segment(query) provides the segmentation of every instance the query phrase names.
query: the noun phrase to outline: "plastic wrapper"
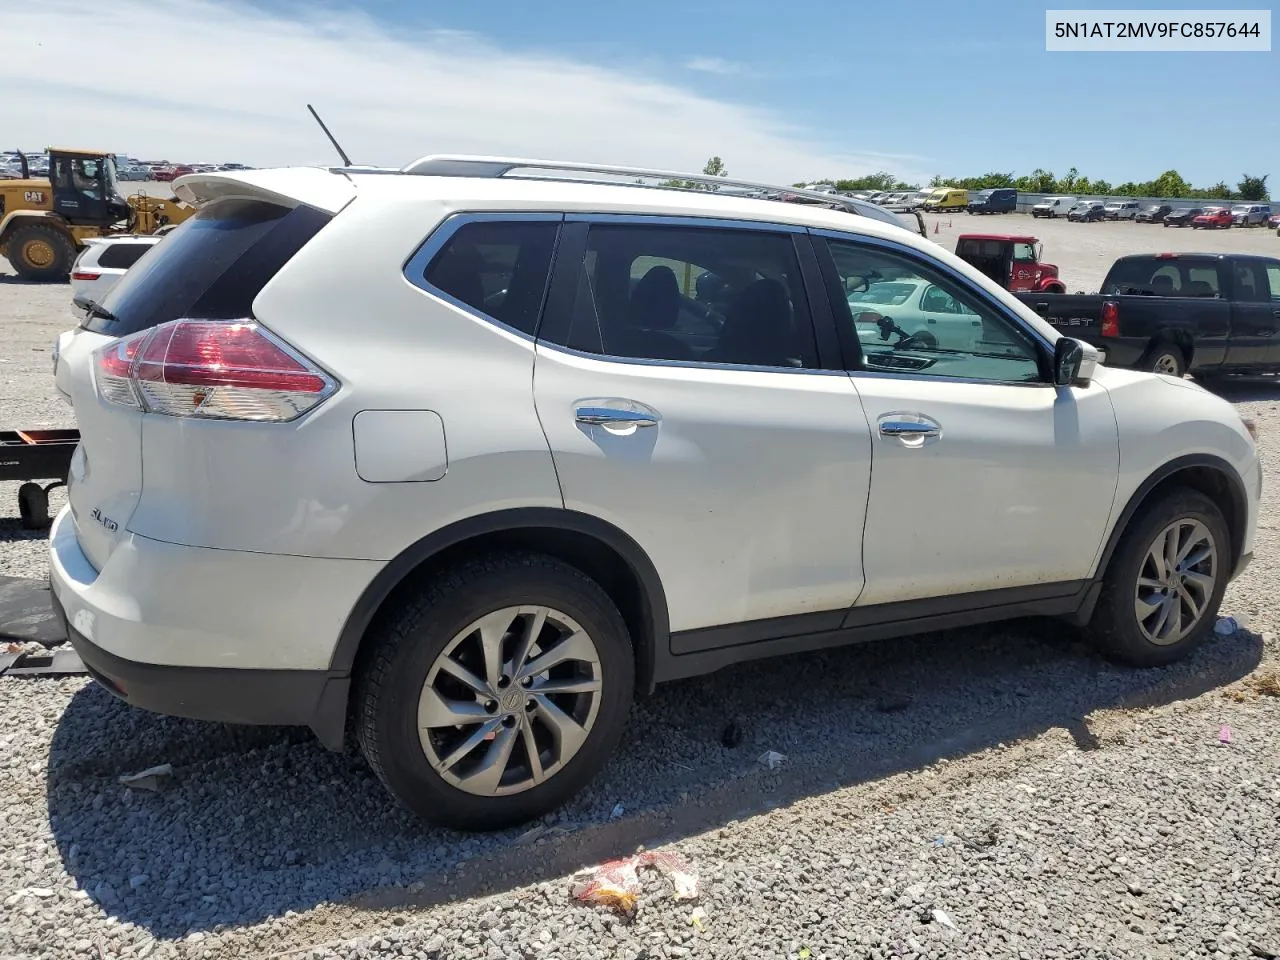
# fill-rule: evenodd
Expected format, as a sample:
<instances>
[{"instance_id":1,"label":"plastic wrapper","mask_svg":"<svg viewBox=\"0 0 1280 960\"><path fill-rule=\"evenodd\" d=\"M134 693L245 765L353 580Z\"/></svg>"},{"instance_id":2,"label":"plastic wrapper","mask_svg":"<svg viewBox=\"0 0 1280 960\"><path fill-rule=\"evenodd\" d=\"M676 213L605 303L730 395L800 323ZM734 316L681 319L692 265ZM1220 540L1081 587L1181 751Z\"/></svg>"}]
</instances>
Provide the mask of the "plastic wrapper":
<instances>
[{"instance_id":1,"label":"plastic wrapper","mask_svg":"<svg viewBox=\"0 0 1280 960\"><path fill-rule=\"evenodd\" d=\"M641 889L639 869L643 867L656 868L669 880L673 888L673 897L678 900L695 899L697 895L697 875L693 867L683 858L675 854L653 851L645 851L630 857L611 860L590 869L579 876L573 887L573 896L580 901L604 905L625 914L634 914Z\"/></svg>"}]
</instances>

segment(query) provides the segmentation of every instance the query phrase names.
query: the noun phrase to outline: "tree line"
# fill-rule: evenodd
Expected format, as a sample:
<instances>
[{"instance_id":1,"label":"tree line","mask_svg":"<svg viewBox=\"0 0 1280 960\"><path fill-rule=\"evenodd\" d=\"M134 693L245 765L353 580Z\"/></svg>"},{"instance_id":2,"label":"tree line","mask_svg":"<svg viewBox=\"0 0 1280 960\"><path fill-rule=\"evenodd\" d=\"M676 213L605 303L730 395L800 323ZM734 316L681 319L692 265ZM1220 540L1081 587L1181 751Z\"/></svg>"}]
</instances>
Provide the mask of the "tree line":
<instances>
[{"instance_id":1,"label":"tree line","mask_svg":"<svg viewBox=\"0 0 1280 960\"><path fill-rule=\"evenodd\" d=\"M1267 175L1257 176L1244 174L1234 189L1222 180L1210 187L1193 187L1175 170L1166 171L1154 180L1114 184L1104 179L1091 180L1073 167L1061 179L1049 171L1037 169L1025 176L1016 176L1012 173L991 172L980 176L959 178L936 176L929 181L928 187L952 187L974 190L1007 187L1030 193L1081 195L1106 195L1215 200L1268 201ZM882 171L867 176L851 179L823 179L815 182L830 184L841 191L878 190L919 190L920 185L905 183L889 172Z\"/></svg>"},{"instance_id":2,"label":"tree line","mask_svg":"<svg viewBox=\"0 0 1280 960\"><path fill-rule=\"evenodd\" d=\"M949 187L977 190L992 188L1014 188L1022 192L1045 194L1096 195L1215 200L1268 201L1267 175L1257 176L1244 174L1233 189L1223 180L1208 188L1193 187L1175 170L1168 170L1155 179L1141 183L1127 182L1114 185L1105 179L1090 180L1073 167L1060 179L1049 171L1037 168L1027 175L1015 177L1013 173L992 172L976 177L954 178L935 175L927 185L932 188ZM904 191L921 189L920 184L907 184L885 170L862 177L850 179L825 179L792 185L798 187L827 184L839 191ZM704 175L726 177L728 172L722 157L712 156L703 168ZM662 185L706 190L715 188L701 182L670 180Z\"/></svg>"}]
</instances>

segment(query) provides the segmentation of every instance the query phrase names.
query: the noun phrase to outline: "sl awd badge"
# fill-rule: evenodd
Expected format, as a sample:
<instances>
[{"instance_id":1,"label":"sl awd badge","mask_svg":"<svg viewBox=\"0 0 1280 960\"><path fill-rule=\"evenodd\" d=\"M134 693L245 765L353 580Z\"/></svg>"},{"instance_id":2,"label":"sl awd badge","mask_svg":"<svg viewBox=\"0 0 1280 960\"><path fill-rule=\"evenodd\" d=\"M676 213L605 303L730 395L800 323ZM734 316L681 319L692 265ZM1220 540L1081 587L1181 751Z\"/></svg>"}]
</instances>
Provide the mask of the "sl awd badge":
<instances>
[{"instance_id":1,"label":"sl awd badge","mask_svg":"<svg viewBox=\"0 0 1280 960\"><path fill-rule=\"evenodd\" d=\"M118 530L118 526L117 522L103 514L99 508L95 508L91 513L91 517L108 531L113 533Z\"/></svg>"}]
</instances>

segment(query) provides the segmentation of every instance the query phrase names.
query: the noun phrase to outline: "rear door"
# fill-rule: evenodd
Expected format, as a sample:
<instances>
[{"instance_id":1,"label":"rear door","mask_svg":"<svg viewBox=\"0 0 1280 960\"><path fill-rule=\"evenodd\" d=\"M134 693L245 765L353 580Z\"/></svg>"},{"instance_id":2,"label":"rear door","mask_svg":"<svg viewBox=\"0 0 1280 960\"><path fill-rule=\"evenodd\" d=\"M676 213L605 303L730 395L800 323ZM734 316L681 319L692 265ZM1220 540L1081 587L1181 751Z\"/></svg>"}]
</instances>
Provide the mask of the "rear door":
<instances>
[{"instance_id":1,"label":"rear door","mask_svg":"<svg viewBox=\"0 0 1280 960\"><path fill-rule=\"evenodd\" d=\"M679 218L568 215L561 239L549 298L538 336L534 381L536 408L550 446L567 508L602 518L628 534L653 561L665 590L673 633L813 613L808 629L837 627L862 587L861 539L870 474L870 432L852 383L842 372L829 325L821 352L809 304L826 296L814 279L812 246L803 230L772 225ZM686 653L742 641L741 633L717 631L673 639L673 652Z\"/></svg>"},{"instance_id":2,"label":"rear door","mask_svg":"<svg viewBox=\"0 0 1280 960\"><path fill-rule=\"evenodd\" d=\"M1280 316L1277 309L1280 305L1272 302L1266 262L1260 259L1243 258L1222 262L1224 278L1229 282L1226 292L1230 299L1231 323L1231 339L1227 354L1228 365L1262 366L1280 359Z\"/></svg>"},{"instance_id":3,"label":"rear door","mask_svg":"<svg viewBox=\"0 0 1280 960\"><path fill-rule=\"evenodd\" d=\"M1237 279L1235 289L1236 297L1232 305L1233 313L1239 314L1261 337L1265 331L1270 331L1270 344L1261 363L1268 365L1280 365L1280 261L1259 258L1237 261L1236 273Z\"/></svg>"}]
</instances>

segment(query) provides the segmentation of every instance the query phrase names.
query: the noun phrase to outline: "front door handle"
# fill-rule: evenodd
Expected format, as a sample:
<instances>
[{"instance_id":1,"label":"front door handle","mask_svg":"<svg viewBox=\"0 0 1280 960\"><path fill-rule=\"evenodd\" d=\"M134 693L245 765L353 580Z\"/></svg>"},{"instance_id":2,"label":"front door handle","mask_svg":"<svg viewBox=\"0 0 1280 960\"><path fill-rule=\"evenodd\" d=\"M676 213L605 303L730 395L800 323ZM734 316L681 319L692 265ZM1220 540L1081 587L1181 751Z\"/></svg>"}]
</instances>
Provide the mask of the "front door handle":
<instances>
[{"instance_id":1,"label":"front door handle","mask_svg":"<svg viewBox=\"0 0 1280 960\"><path fill-rule=\"evenodd\" d=\"M649 427L658 425L661 418L656 412L637 410L626 410L608 407L592 406L581 406L576 409L575 418L581 424Z\"/></svg>"},{"instance_id":2,"label":"front door handle","mask_svg":"<svg viewBox=\"0 0 1280 960\"><path fill-rule=\"evenodd\" d=\"M920 447L940 439L942 433L940 424L924 415L911 413L889 413L878 418L878 428L881 437L887 439L897 439L909 447Z\"/></svg>"}]
</instances>

